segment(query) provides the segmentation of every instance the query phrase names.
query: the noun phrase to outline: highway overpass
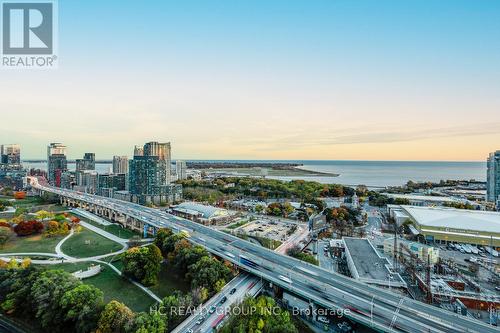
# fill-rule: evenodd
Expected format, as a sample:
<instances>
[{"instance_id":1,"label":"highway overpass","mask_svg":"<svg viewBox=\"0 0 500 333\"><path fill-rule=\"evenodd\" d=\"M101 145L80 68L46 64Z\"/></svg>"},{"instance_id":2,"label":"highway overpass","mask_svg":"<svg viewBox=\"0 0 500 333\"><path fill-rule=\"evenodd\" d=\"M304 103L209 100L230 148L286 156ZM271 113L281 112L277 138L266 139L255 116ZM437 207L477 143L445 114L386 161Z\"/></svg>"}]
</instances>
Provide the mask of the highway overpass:
<instances>
[{"instance_id":1,"label":"highway overpass","mask_svg":"<svg viewBox=\"0 0 500 333\"><path fill-rule=\"evenodd\" d=\"M185 230L190 234L190 241L204 247L210 252L231 262L244 270L309 301L312 307L346 310L346 315L353 320L382 332L442 332L455 333L459 332L498 333L497 328L471 318L462 316L442 309L419 302L390 291L371 286L275 252L230 235L156 209L146 207L124 201L40 185L35 178L30 177L29 181L34 189L41 194L48 192L60 196L62 203L70 206L84 208L134 229L138 229L154 235L159 228L170 228L178 232Z\"/></svg>"}]
</instances>

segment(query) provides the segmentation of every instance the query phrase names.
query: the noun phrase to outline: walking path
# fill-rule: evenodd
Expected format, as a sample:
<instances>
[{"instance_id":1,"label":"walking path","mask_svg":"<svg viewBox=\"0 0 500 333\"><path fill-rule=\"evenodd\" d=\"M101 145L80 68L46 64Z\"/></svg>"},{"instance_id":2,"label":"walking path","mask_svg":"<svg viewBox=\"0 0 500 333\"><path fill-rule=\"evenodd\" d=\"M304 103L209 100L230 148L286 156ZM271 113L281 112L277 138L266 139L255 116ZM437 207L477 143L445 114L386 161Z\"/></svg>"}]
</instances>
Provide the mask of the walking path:
<instances>
[{"instance_id":1,"label":"walking path","mask_svg":"<svg viewBox=\"0 0 500 333\"><path fill-rule=\"evenodd\" d=\"M122 238L119 237L104 230L89 223L84 221L80 221L79 224L84 227L92 231L109 239L118 243L125 244L128 242L128 239Z\"/></svg>"},{"instance_id":2,"label":"walking path","mask_svg":"<svg viewBox=\"0 0 500 333\"><path fill-rule=\"evenodd\" d=\"M124 252L128 249L128 239L123 239L81 220L80 225L104 237L120 244L123 246L121 250L111 253L91 257L81 258L77 258L66 255L61 249L64 242L74 234L74 230L72 228L69 234L58 243L55 248L55 253L37 252L27 252L5 253L1 254L0 260L7 261L7 262L13 259L18 262L22 262L23 258L9 258L13 256L40 256L51 257L47 260L33 259L30 263L42 265L52 265L65 263L96 262L108 266L119 275L122 276L122 272L110 263L102 260L101 259L118 255ZM132 283L141 289L157 302L161 302L161 299L149 289L138 282L128 279ZM152 240L153 239L143 240L144 241Z\"/></svg>"}]
</instances>

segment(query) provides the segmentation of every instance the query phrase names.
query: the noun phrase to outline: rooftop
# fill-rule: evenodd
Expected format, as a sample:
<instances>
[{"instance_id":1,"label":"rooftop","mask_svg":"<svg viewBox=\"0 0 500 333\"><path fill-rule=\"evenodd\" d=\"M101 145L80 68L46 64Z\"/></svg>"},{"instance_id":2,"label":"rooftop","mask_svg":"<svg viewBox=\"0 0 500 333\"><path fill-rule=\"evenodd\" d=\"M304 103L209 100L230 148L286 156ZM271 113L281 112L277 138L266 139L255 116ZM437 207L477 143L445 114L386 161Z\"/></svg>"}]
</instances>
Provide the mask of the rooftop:
<instances>
[{"instance_id":1,"label":"rooftop","mask_svg":"<svg viewBox=\"0 0 500 333\"><path fill-rule=\"evenodd\" d=\"M184 202L174 207L174 209L178 209L185 212L192 213L199 213L202 217L207 219L212 218L219 216L224 216L228 215L228 211L226 209L205 205L200 204L192 202Z\"/></svg>"},{"instance_id":2,"label":"rooftop","mask_svg":"<svg viewBox=\"0 0 500 333\"><path fill-rule=\"evenodd\" d=\"M393 198L406 199L416 201L442 202L459 202L461 201L457 198L441 196L430 196L411 194L402 194L382 193L385 195L389 197L389 198Z\"/></svg>"},{"instance_id":3,"label":"rooftop","mask_svg":"<svg viewBox=\"0 0 500 333\"><path fill-rule=\"evenodd\" d=\"M390 284L396 286L405 284L399 274L393 273L389 270L390 264L386 258L380 256L368 239L362 238L358 238L344 237L343 239L346 249L346 254L348 257L348 261L352 262L356 271L353 275L356 278L378 284L388 285L390 279ZM392 275L392 279L388 278Z\"/></svg>"},{"instance_id":4,"label":"rooftop","mask_svg":"<svg viewBox=\"0 0 500 333\"><path fill-rule=\"evenodd\" d=\"M498 212L481 211L438 207L427 207L403 206L402 207L419 225L423 226L443 228L452 228L483 232L500 233L500 213Z\"/></svg>"}]
</instances>

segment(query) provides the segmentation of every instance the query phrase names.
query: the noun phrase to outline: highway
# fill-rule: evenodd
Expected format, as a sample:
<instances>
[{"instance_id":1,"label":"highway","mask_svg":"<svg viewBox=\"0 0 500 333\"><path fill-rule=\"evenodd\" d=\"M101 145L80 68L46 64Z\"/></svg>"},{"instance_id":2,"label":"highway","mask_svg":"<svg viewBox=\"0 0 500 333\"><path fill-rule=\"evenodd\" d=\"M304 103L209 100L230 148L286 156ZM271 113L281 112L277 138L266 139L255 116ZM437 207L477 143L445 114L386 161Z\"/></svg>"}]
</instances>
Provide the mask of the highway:
<instances>
[{"instance_id":1,"label":"highway","mask_svg":"<svg viewBox=\"0 0 500 333\"><path fill-rule=\"evenodd\" d=\"M227 284L218 294L214 296L199 308L194 314L189 317L173 330L172 333L206 333L211 332L218 326L230 315L230 307L242 301L247 294L252 297L259 293L262 287L261 281L254 276L243 273L238 276Z\"/></svg>"},{"instance_id":2,"label":"highway","mask_svg":"<svg viewBox=\"0 0 500 333\"><path fill-rule=\"evenodd\" d=\"M42 190L100 206L114 209L159 228L166 227L178 232L185 230L190 234L190 241L203 246L209 251L235 264L252 274L312 301L325 308L347 310L346 315L355 321L383 332L447 332L452 333L459 332L498 333L498 329L476 320L416 301L392 292L368 285L318 267L272 251L238 238L191 221L157 210L128 202L76 192L68 190L42 186L32 182L33 187Z\"/></svg>"}]
</instances>

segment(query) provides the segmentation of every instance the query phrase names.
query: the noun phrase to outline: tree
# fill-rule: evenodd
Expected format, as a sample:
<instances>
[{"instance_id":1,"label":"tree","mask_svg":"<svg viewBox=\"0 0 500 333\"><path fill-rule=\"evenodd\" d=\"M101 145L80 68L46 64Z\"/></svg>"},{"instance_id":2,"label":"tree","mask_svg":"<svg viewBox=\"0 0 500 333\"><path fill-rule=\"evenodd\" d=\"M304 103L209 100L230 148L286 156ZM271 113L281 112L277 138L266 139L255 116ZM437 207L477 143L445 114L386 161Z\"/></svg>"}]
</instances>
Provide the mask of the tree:
<instances>
[{"instance_id":1,"label":"tree","mask_svg":"<svg viewBox=\"0 0 500 333\"><path fill-rule=\"evenodd\" d=\"M174 250L172 252L168 253L167 257L170 263L175 263L178 256L179 256L183 254L191 248L191 245L188 240L187 240L183 238L176 242L174 246Z\"/></svg>"},{"instance_id":2,"label":"tree","mask_svg":"<svg viewBox=\"0 0 500 333\"><path fill-rule=\"evenodd\" d=\"M167 331L167 324L162 316L157 312L151 313L141 313L136 316L134 326L134 333L163 333Z\"/></svg>"},{"instance_id":3,"label":"tree","mask_svg":"<svg viewBox=\"0 0 500 333\"><path fill-rule=\"evenodd\" d=\"M192 296L190 294L184 295L179 291L175 291L170 295L164 298L160 304L161 308L161 313L164 317L168 327L174 327L188 314L188 310L194 305Z\"/></svg>"},{"instance_id":4,"label":"tree","mask_svg":"<svg viewBox=\"0 0 500 333\"><path fill-rule=\"evenodd\" d=\"M214 290L214 286L216 285L217 281L222 280L225 282L227 278L230 274L230 270L224 264L213 257L205 256L189 267L189 272L188 274L191 278L191 283L194 289L199 286L207 288L209 290Z\"/></svg>"},{"instance_id":5,"label":"tree","mask_svg":"<svg viewBox=\"0 0 500 333\"><path fill-rule=\"evenodd\" d=\"M36 316L39 320L41 325L44 329L50 329L56 332L62 331L65 326L64 318L65 314L60 302L61 299L66 292L75 288L81 284L81 282L67 272L60 270L49 270L41 273L33 284L31 290L30 296L32 297Z\"/></svg>"},{"instance_id":6,"label":"tree","mask_svg":"<svg viewBox=\"0 0 500 333\"><path fill-rule=\"evenodd\" d=\"M301 250L298 246L294 246L294 247L288 249L286 254L297 259L310 263L314 265L318 265L319 263L317 259L312 255L305 253L301 252Z\"/></svg>"},{"instance_id":7,"label":"tree","mask_svg":"<svg viewBox=\"0 0 500 333\"><path fill-rule=\"evenodd\" d=\"M188 267L193 264L200 260L202 257L209 256L208 252L204 248L200 246L194 246L188 247L183 248L178 252L176 258L175 256L174 264L176 268L185 274L188 270Z\"/></svg>"},{"instance_id":8,"label":"tree","mask_svg":"<svg viewBox=\"0 0 500 333\"><path fill-rule=\"evenodd\" d=\"M19 236L26 236L31 235L35 233L39 233L43 230L44 226L42 222L31 220L33 221L22 221L17 224L14 228L14 232Z\"/></svg>"},{"instance_id":9,"label":"tree","mask_svg":"<svg viewBox=\"0 0 500 333\"><path fill-rule=\"evenodd\" d=\"M191 292L191 301L193 306L197 306L201 304L207 300L209 295L208 289L203 287L196 287L198 288L194 288ZM223 284L224 285L225 285L225 281L220 280ZM216 292L218 292L217 289Z\"/></svg>"},{"instance_id":10,"label":"tree","mask_svg":"<svg viewBox=\"0 0 500 333\"><path fill-rule=\"evenodd\" d=\"M23 315L29 317L34 316L34 306L31 295L31 289L34 283L40 274L40 270L33 266L31 266L25 269L17 269L13 270L5 269L0 269L0 305L3 311L9 314L15 314L19 316Z\"/></svg>"},{"instance_id":11,"label":"tree","mask_svg":"<svg viewBox=\"0 0 500 333\"><path fill-rule=\"evenodd\" d=\"M122 303L113 300L108 303L104 308L101 314L98 322L97 327L96 333L125 333L129 331L133 327L134 323L135 315L127 306Z\"/></svg>"},{"instance_id":12,"label":"tree","mask_svg":"<svg viewBox=\"0 0 500 333\"><path fill-rule=\"evenodd\" d=\"M90 285L82 284L73 289L66 292L63 296L60 302L62 310L65 314L65 320L71 322L76 329L76 332L83 333L94 331L97 325L97 321L102 310L103 306L103 295L102 291L95 287Z\"/></svg>"},{"instance_id":13,"label":"tree","mask_svg":"<svg viewBox=\"0 0 500 333\"><path fill-rule=\"evenodd\" d=\"M55 215L52 213L44 210L40 210L35 213L35 216L37 220L44 220L50 218L51 218Z\"/></svg>"},{"instance_id":14,"label":"tree","mask_svg":"<svg viewBox=\"0 0 500 333\"><path fill-rule=\"evenodd\" d=\"M231 316L225 325L221 328L219 332L224 333L243 333L247 332L260 333L298 333L297 329L293 324L291 316L289 312L282 309L276 304L275 300L270 297L261 296L256 299L248 297L240 304L239 308L241 309L240 314Z\"/></svg>"},{"instance_id":15,"label":"tree","mask_svg":"<svg viewBox=\"0 0 500 333\"><path fill-rule=\"evenodd\" d=\"M226 284L226 281L222 279L218 280L217 280L214 286L214 291L217 293L219 293L223 288Z\"/></svg>"},{"instance_id":16,"label":"tree","mask_svg":"<svg viewBox=\"0 0 500 333\"><path fill-rule=\"evenodd\" d=\"M123 270L123 274L138 281L147 286L156 284L161 267L161 263L163 259L161 252L156 245L153 244L146 247L134 247L123 254L123 262L124 266Z\"/></svg>"},{"instance_id":17,"label":"tree","mask_svg":"<svg viewBox=\"0 0 500 333\"><path fill-rule=\"evenodd\" d=\"M29 211L27 209L22 207L17 207L14 213L15 218L16 217L20 217L19 216L23 215Z\"/></svg>"},{"instance_id":18,"label":"tree","mask_svg":"<svg viewBox=\"0 0 500 333\"><path fill-rule=\"evenodd\" d=\"M14 236L14 232L8 227L0 226L0 248L1 248Z\"/></svg>"}]
</instances>

